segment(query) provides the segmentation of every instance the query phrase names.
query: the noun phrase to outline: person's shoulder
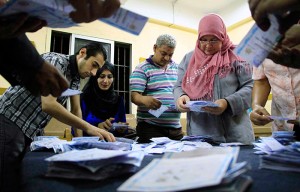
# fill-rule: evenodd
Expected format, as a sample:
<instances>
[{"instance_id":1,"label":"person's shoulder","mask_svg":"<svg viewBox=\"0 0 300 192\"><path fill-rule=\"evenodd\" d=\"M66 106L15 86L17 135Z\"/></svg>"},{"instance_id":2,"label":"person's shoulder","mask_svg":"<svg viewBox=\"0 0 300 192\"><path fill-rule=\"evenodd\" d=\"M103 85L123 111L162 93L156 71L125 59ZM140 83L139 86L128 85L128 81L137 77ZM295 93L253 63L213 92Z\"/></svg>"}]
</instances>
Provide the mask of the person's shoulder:
<instances>
[{"instance_id":1,"label":"person's shoulder","mask_svg":"<svg viewBox=\"0 0 300 192\"><path fill-rule=\"evenodd\" d=\"M192 56L194 52L194 50L192 50L188 52L184 55L188 56Z\"/></svg>"},{"instance_id":2,"label":"person's shoulder","mask_svg":"<svg viewBox=\"0 0 300 192\"><path fill-rule=\"evenodd\" d=\"M178 68L178 65L180 65L176 62L172 60L169 64L170 67L174 68Z\"/></svg>"},{"instance_id":3,"label":"person's shoulder","mask_svg":"<svg viewBox=\"0 0 300 192\"><path fill-rule=\"evenodd\" d=\"M146 60L140 63L136 66L134 71L138 71L136 70L141 71L145 71L151 67L152 67L152 64Z\"/></svg>"},{"instance_id":4,"label":"person's shoulder","mask_svg":"<svg viewBox=\"0 0 300 192\"><path fill-rule=\"evenodd\" d=\"M67 55L61 53L53 52L49 52L41 54L42 57L67 57Z\"/></svg>"},{"instance_id":5,"label":"person's shoulder","mask_svg":"<svg viewBox=\"0 0 300 192\"><path fill-rule=\"evenodd\" d=\"M149 62L147 61L149 60L146 60L142 62L137 65L137 67L142 68L147 67L151 65L153 65Z\"/></svg>"},{"instance_id":6,"label":"person's shoulder","mask_svg":"<svg viewBox=\"0 0 300 192\"><path fill-rule=\"evenodd\" d=\"M190 60L190 59L192 56L194 52L194 50L188 52L184 55L183 60Z\"/></svg>"},{"instance_id":7,"label":"person's shoulder","mask_svg":"<svg viewBox=\"0 0 300 192\"><path fill-rule=\"evenodd\" d=\"M63 53L50 52L45 53L41 54L42 58L46 60L47 61L51 61L51 63L56 62L63 63L68 61L69 59L69 55L61 54Z\"/></svg>"}]
</instances>

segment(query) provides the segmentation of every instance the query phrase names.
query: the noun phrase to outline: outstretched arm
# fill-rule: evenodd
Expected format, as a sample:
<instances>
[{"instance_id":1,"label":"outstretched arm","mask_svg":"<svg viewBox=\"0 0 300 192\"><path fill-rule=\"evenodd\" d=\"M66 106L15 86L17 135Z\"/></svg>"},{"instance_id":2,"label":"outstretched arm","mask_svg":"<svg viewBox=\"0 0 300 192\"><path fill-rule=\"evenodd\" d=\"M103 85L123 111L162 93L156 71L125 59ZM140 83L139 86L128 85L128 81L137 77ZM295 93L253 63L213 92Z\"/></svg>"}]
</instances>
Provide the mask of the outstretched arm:
<instances>
[{"instance_id":1,"label":"outstretched arm","mask_svg":"<svg viewBox=\"0 0 300 192\"><path fill-rule=\"evenodd\" d=\"M102 139L106 139L108 141L115 141L115 137L110 133L104 130L98 128L90 124L78 117L73 114L63 107L61 104L56 101L56 98L51 96L46 96L48 97L42 97L42 110L46 113L60 121L64 123L73 127L75 127L84 131L89 135L98 136Z\"/></svg>"},{"instance_id":2,"label":"outstretched arm","mask_svg":"<svg viewBox=\"0 0 300 192\"><path fill-rule=\"evenodd\" d=\"M250 118L252 122L256 125L264 125L272 121L268 116L270 115L266 109L264 107L268 99L268 96L271 90L271 87L267 78L263 78L265 79L255 80L254 83L252 94L252 110L253 110L250 115Z\"/></svg>"},{"instance_id":3,"label":"outstretched arm","mask_svg":"<svg viewBox=\"0 0 300 192\"><path fill-rule=\"evenodd\" d=\"M131 92L131 101L138 106L144 106L150 109L154 109L155 110L160 108L162 103L157 99L151 96L144 96L138 92L133 92L135 91Z\"/></svg>"}]
</instances>

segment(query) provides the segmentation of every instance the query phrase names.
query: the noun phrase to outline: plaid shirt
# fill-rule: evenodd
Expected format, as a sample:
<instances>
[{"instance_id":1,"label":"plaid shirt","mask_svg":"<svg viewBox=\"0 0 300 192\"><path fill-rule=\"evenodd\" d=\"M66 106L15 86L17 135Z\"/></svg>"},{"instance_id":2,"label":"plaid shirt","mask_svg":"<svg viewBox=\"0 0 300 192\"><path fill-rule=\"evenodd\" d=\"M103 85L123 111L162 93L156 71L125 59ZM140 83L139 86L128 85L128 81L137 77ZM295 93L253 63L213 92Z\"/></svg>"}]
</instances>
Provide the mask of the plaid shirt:
<instances>
[{"instance_id":1,"label":"plaid shirt","mask_svg":"<svg viewBox=\"0 0 300 192\"><path fill-rule=\"evenodd\" d=\"M28 90L21 86L16 86L12 87L9 87L3 95L0 100L0 113L13 122L21 129L26 136L32 139L37 135L42 135L44 127L47 125L51 118L51 116L46 113L42 111L41 97L36 97L31 94ZM70 89L79 89L80 81L76 59L75 55L71 56L51 52L41 55L45 60L52 64L67 78L70 83ZM68 97L58 97L57 100L60 104L64 105Z\"/></svg>"}]
</instances>

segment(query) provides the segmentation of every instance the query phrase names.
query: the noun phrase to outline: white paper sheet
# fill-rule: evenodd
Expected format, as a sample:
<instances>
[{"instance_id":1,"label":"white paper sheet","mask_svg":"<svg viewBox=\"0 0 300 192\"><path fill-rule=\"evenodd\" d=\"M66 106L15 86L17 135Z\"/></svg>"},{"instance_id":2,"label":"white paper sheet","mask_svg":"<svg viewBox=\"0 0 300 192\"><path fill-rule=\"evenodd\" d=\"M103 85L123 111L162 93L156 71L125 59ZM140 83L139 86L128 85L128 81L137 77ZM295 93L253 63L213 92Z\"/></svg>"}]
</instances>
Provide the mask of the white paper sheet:
<instances>
[{"instance_id":1,"label":"white paper sheet","mask_svg":"<svg viewBox=\"0 0 300 192\"><path fill-rule=\"evenodd\" d=\"M64 91L61 95L62 96L69 96L78 95L82 93L80 90L68 89Z\"/></svg>"},{"instance_id":2,"label":"white paper sheet","mask_svg":"<svg viewBox=\"0 0 300 192\"><path fill-rule=\"evenodd\" d=\"M118 188L118 191L174 191L198 188L203 187L216 185L220 183L227 169L229 164L232 159L231 155L222 154L220 155L213 155L202 157L198 157L175 159L155 159L143 169L136 174L130 178Z\"/></svg>"},{"instance_id":3,"label":"white paper sheet","mask_svg":"<svg viewBox=\"0 0 300 192\"><path fill-rule=\"evenodd\" d=\"M262 64L263 61L268 55L276 43L280 40L281 36L281 35L278 30L279 29L279 25L274 15L269 16L271 24L270 28L266 31L262 31L255 23L253 26L247 34L235 49L235 53L247 61L251 64L257 67Z\"/></svg>"},{"instance_id":4,"label":"white paper sheet","mask_svg":"<svg viewBox=\"0 0 300 192\"><path fill-rule=\"evenodd\" d=\"M160 108L156 110L150 109L149 112L151 114L158 118L161 114L167 110L169 108L167 106L161 105L161 107Z\"/></svg>"}]
</instances>

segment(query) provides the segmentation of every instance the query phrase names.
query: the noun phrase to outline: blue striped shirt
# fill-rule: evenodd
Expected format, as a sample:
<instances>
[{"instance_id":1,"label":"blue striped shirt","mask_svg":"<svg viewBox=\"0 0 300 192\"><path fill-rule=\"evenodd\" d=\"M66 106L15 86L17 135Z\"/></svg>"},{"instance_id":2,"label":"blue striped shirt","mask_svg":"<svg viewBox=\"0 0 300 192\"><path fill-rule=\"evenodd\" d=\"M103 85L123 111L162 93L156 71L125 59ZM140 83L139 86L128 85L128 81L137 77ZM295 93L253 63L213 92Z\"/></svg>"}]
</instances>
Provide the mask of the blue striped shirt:
<instances>
[{"instance_id":1,"label":"blue striped shirt","mask_svg":"<svg viewBox=\"0 0 300 192\"><path fill-rule=\"evenodd\" d=\"M174 62L170 62L166 68L162 68L162 67L153 63L150 56L145 62L139 64L132 73L130 77L130 91L138 92L145 96L152 96L160 101L164 105L168 107L175 104L174 99L173 92L173 88L177 80L178 65ZM181 128L180 119L180 112L177 111L171 108L167 110L157 118L148 112L150 110L143 106L138 106L137 113L137 121L139 122L144 121L150 124L167 127L176 128Z\"/></svg>"}]
</instances>

